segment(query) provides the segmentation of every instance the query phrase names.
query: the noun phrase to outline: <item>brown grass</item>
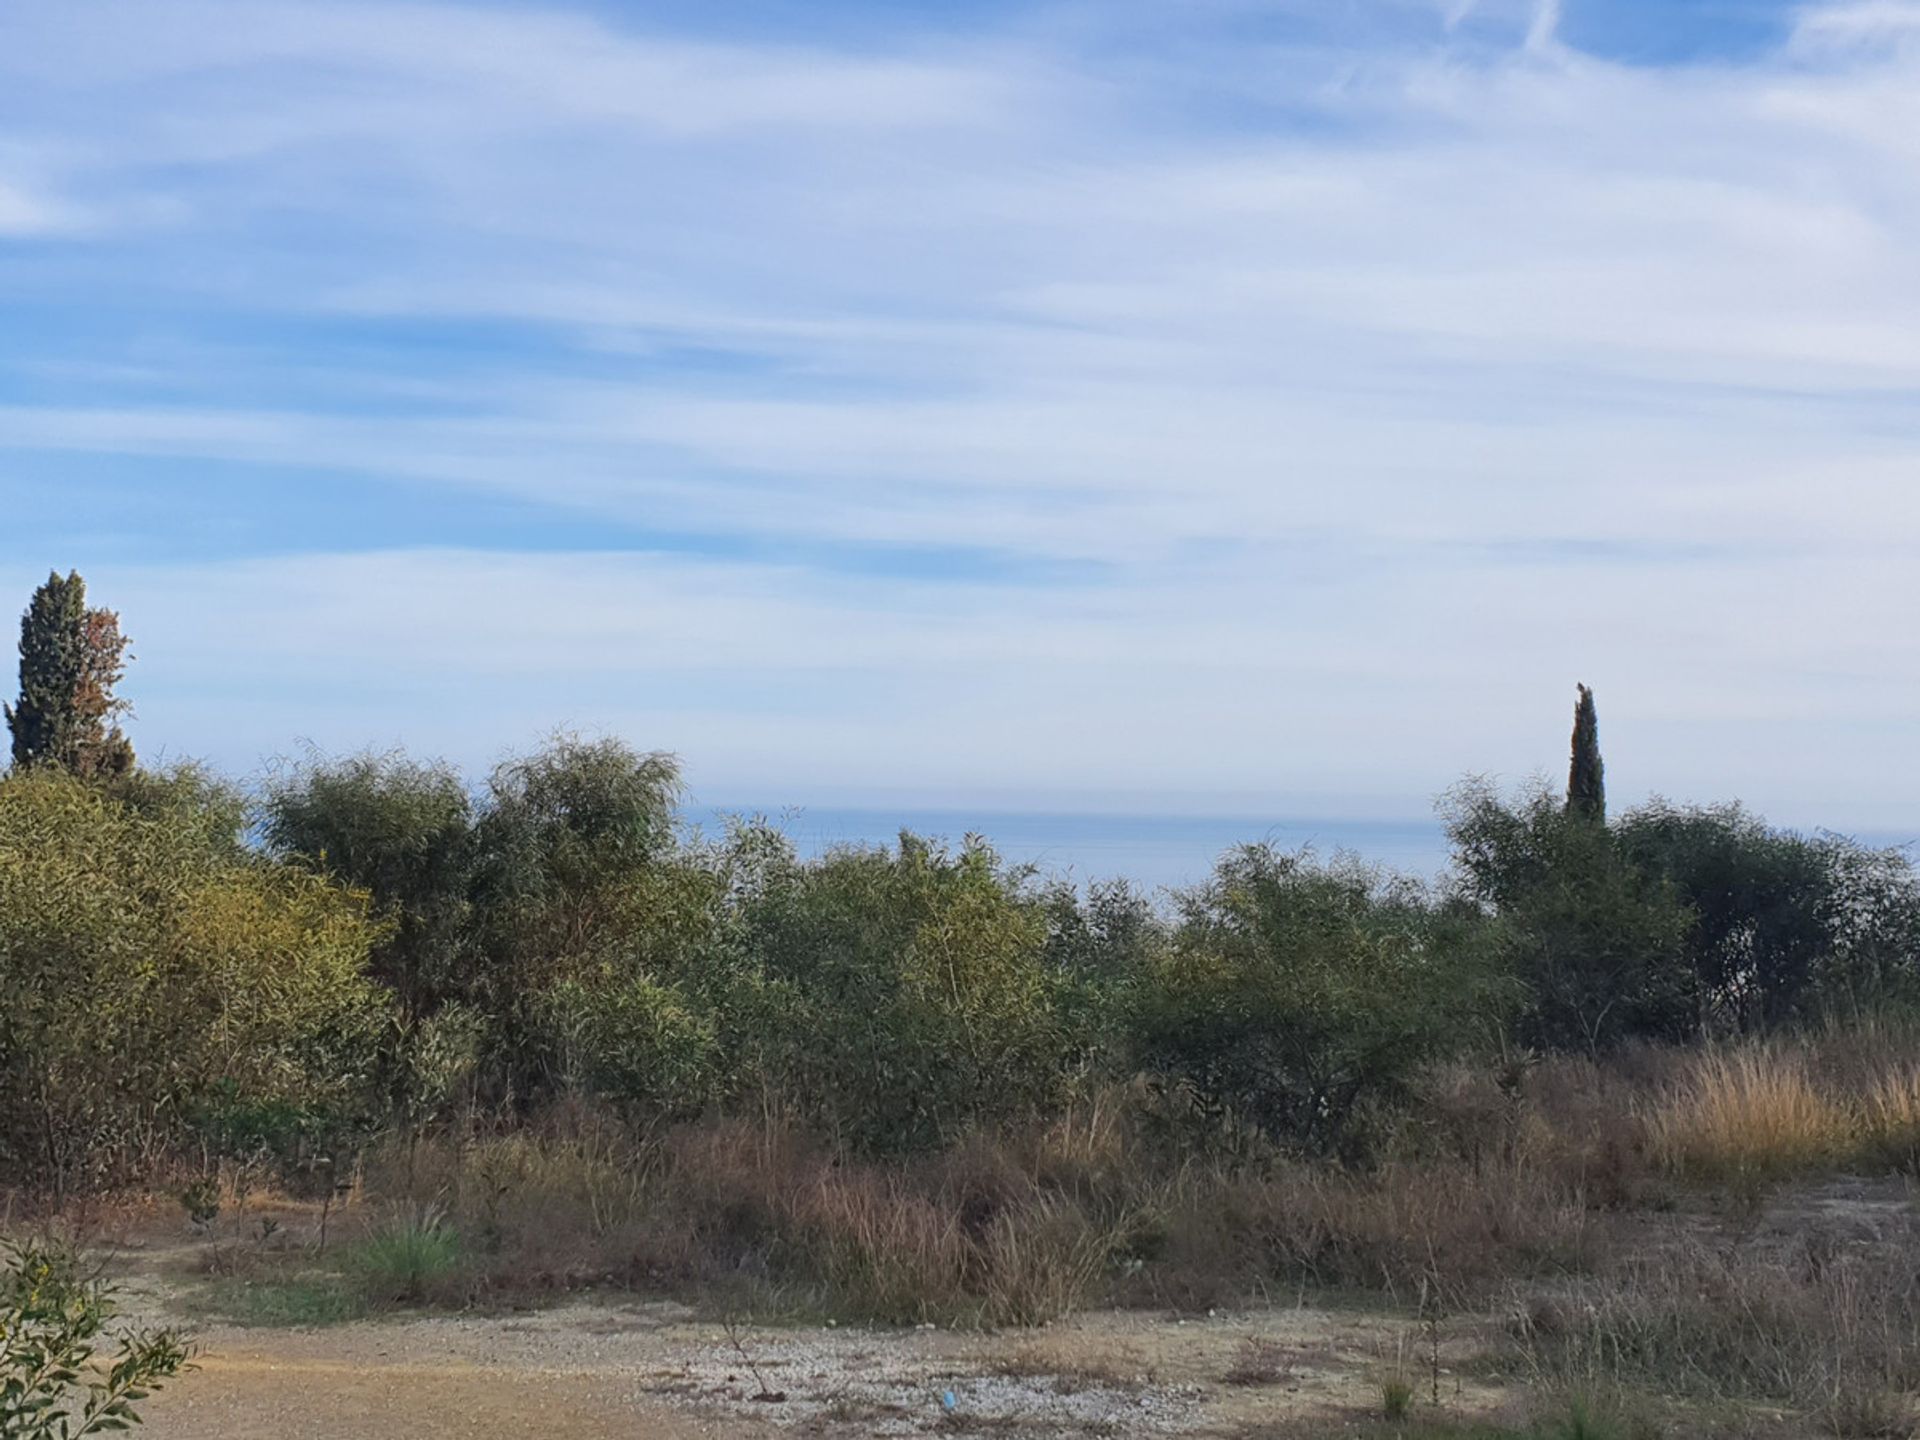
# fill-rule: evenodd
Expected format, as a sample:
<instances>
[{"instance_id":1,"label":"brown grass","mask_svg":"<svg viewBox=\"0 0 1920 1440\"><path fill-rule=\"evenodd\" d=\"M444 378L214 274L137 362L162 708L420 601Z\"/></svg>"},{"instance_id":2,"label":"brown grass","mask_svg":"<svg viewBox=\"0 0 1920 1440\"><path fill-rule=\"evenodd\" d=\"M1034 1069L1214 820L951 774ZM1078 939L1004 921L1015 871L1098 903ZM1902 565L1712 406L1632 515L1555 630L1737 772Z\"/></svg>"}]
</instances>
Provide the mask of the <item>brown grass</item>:
<instances>
[{"instance_id":1,"label":"brown grass","mask_svg":"<svg viewBox=\"0 0 1920 1440\"><path fill-rule=\"evenodd\" d=\"M1160 1115L1128 1089L1096 1093L1044 1125L975 1135L943 1153L889 1160L858 1157L773 1116L714 1120L646 1133L584 1106L445 1133L371 1158L364 1201L339 1231L347 1252L376 1235L367 1218L427 1205L458 1235L460 1298L479 1301L606 1284L677 1293L713 1311L983 1326L1033 1326L1093 1304L1141 1304L1187 1311L1364 1291L1446 1340L1545 1393L1672 1397L1672 1403L1787 1416L1782 1434L1911 1435L1908 1396L1920 1390L1920 1224L1890 1186L1855 1179L1812 1198L1777 1186L1838 1167L1911 1168L1920 1135L1920 1067L1892 1033L1684 1051L1643 1048L1604 1060L1559 1059L1437 1069L1376 1162L1361 1168L1170 1143ZM215 1279L238 1284L275 1266L236 1205ZM1259 1385L1284 1374L1286 1354L1253 1341L1222 1373L1223 1383ZM1752 1202L1733 1211L1707 1202L1722 1187Z\"/></svg>"},{"instance_id":2,"label":"brown grass","mask_svg":"<svg viewBox=\"0 0 1920 1440\"><path fill-rule=\"evenodd\" d=\"M1859 1099L1859 1148L1862 1159L1872 1164L1909 1173L1920 1170L1920 1067L1908 1062L1886 1071L1871 1081Z\"/></svg>"},{"instance_id":3,"label":"brown grass","mask_svg":"<svg viewBox=\"0 0 1920 1440\"><path fill-rule=\"evenodd\" d=\"M1855 1132L1852 1113L1817 1084L1804 1054L1776 1045L1707 1050L1691 1059L1677 1083L1658 1096L1647 1112L1646 1122L1652 1153L1666 1167L1687 1177L1745 1188L1832 1166L1850 1156Z\"/></svg>"},{"instance_id":4,"label":"brown grass","mask_svg":"<svg viewBox=\"0 0 1920 1440\"><path fill-rule=\"evenodd\" d=\"M1600 1274L1516 1299L1513 1330L1528 1378L1542 1386L1593 1391L1621 1387L1708 1402L1759 1402L1784 1407L1839 1434L1882 1434L1906 1411L1889 1400L1920 1387L1920 1284L1906 1259L1920 1232L1911 1221L1898 1230L1842 1251L1800 1223L1782 1235L1732 1245L1704 1238L1639 1252Z\"/></svg>"},{"instance_id":5,"label":"brown grass","mask_svg":"<svg viewBox=\"0 0 1920 1440\"><path fill-rule=\"evenodd\" d=\"M1294 1373L1294 1357L1288 1347L1265 1337L1248 1336L1241 1344L1232 1362L1221 1377L1222 1383L1233 1386L1248 1387L1268 1386L1284 1382Z\"/></svg>"}]
</instances>

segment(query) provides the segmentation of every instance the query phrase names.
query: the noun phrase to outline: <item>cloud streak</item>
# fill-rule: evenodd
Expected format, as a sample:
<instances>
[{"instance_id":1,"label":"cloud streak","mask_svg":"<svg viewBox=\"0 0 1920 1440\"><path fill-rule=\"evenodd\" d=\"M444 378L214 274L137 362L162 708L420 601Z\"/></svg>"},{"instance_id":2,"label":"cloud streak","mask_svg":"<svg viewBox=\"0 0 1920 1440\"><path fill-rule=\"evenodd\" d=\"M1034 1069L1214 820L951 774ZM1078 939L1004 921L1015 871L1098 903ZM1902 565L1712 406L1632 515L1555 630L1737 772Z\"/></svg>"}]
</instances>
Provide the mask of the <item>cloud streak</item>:
<instances>
[{"instance_id":1,"label":"cloud streak","mask_svg":"<svg viewBox=\"0 0 1920 1440\"><path fill-rule=\"evenodd\" d=\"M1624 786L1725 794L1843 823L1916 813L1920 781L1900 781L1898 728L1920 719L1904 589L1920 539L1911 479L1920 448L1920 11L1885 1L1809 7L1766 49L1653 66L1586 53L1553 3L1372 7L1350 24L1304 4L1031 6L939 32L890 17L799 36L653 27L546 5L162 3L26 9L0 39L0 119L33 169L0 168L0 455L38 500L32 525L0 542L0 576L103 556L142 650L145 720L167 744L242 760L306 728L332 744L397 733L472 758L559 719L611 724L687 749L717 790L868 787L1254 795L1275 806L1308 791L1416 810L1457 771L1553 764L1571 680L1601 687ZM318 515L332 491L357 497L306 547L269 522L295 492ZM136 487L149 524L216 536L180 562L107 503ZM434 540L433 509L500 516L484 545ZM590 532L564 556L527 543L532 518Z\"/></svg>"}]
</instances>

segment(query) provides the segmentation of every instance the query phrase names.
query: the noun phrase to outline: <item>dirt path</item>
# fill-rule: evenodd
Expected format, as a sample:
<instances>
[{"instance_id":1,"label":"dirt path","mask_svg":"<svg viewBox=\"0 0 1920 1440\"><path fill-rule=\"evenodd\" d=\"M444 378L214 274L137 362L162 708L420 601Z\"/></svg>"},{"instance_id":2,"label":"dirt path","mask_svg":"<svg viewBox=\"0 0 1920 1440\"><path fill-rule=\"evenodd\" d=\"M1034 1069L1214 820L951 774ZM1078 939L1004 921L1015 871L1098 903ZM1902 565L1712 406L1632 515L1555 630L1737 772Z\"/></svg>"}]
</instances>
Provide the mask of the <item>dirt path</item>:
<instances>
[{"instance_id":1,"label":"dirt path","mask_svg":"<svg viewBox=\"0 0 1920 1440\"><path fill-rule=\"evenodd\" d=\"M750 1366L722 1327L670 1304L587 1303L509 1317L435 1316L361 1322L319 1329L279 1330L200 1326L202 1368L150 1402L144 1433L154 1440L214 1440L290 1436L340 1440L565 1434L584 1437L909 1436L933 1431L1027 1436L1238 1436L1281 1418L1352 1416L1377 1406L1381 1378L1409 1364L1410 1330L1398 1319L1295 1308L1184 1321L1133 1313L1097 1313L1039 1331L989 1335L826 1328L737 1330ZM135 1302L148 1316L161 1315L173 1299L165 1283L142 1278ZM1498 1397L1447 1378L1449 1408L1483 1409Z\"/></svg>"}]
</instances>

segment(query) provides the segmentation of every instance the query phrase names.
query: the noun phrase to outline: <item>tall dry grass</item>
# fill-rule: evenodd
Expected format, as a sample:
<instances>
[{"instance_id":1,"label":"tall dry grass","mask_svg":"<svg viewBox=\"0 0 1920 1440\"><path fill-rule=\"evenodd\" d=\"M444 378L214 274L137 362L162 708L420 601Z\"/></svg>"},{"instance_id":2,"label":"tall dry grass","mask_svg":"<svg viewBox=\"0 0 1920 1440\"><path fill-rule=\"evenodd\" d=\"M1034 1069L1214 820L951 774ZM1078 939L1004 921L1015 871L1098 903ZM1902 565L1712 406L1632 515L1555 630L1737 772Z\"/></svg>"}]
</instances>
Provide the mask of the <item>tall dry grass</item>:
<instances>
[{"instance_id":1,"label":"tall dry grass","mask_svg":"<svg viewBox=\"0 0 1920 1440\"><path fill-rule=\"evenodd\" d=\"M603 1116L571 1108L532 1128L474 1139L438 1138L414 1149L407 1165L381 1161L370 1187L378 1194L401 1188L442 1201L452 1227L473 1242L471 1258L483 1285L498 1293L534 1293L607 1283L679 1290L710 1302L903 1323L1035 1325L1069 1312L1103 1292L1133 1200L1108 1188L1119 1157L1064 1122L1035 1134L979 1138L944 1154L890 1163L855 1158L778 1121L715 1120L652 1136L630 1134Z\"/></svg>"},{"instance_id":2,"label":"tall dry grass","mask_svg":"<svg viewBox=\"0 0 1920 1440\"><path fill-rule=\"evenodd\" d=\"M1687 1062L1678 1082L1656 1097L1647 1110L1645 1121L1652 1155L1666 1168L1691 1178L1746 1187L1818 1170L1850 1158L1856 1129L1852 1111L1817 1083L1805 1053L1776 1044L1704 1051Z\"/></svg>"},{"instance_id":3,"label":"tall dry grass","mask_svg":"<svg viewBox=\"0 0 1920 1440\"><path fill-rule=\"evenodd\" d=\"M538 1124L475 1137L442 1136L375 1164L368 1183L374 1196L438 1202L466 1246L468 1272L484 1294L538 1293L606 1283L678 1291L709 1303L907 1323L1034 1325L1101 1301L1201 1309L1328 1288L1368 1288L1407 1298L1429 1286L1482 1295L1507 1276L1576 1270L1591 1264L1600 1237L1575 1169L1535 1163L1537 1147L1488 1156L1408 1155L1365 1170L1265 1157L1211 1157L1169 1146L1120 1095L1094 1096L1044 1125L975 1135L943 1153L892 1162L856 1158L775 1119L705 1121L654 1135L635 1134L591 1110L561 1109Z\"/></svg>"},{"instance_id":4,"label":"tall dry grass","mask_svg":"<svg viewBox=\"0 0 1920 1440\"><path fill-rule=\"evenodd\" d=\"M1862 1159L1879 1166L1911 1173L1920 1170L1920 1063L1907 1062L1896 1066L1875 1077L1859 1097L1859 1149Z\"/></svg>"}]
</instances>

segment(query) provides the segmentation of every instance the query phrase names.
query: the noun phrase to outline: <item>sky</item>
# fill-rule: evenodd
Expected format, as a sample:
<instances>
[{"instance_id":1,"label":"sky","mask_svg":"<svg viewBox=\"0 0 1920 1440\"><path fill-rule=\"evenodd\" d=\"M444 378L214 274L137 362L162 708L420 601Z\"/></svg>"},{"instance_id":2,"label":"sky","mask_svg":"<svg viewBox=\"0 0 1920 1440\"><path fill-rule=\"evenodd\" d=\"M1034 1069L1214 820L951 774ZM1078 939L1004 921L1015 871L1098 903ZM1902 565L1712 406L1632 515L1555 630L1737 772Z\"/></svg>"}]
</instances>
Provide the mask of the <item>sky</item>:
<instances>
[{"instance_id":1,"label":"sky","mask_svg":"<svg viewBox=\"0 0 1920 1440\"><path fill-rule=\"evenodd\" d=\"M1920 828L1920 5L1903 0L726 0L551 4L324 0L0 0L0 595L76 566L134 639L132 732L145 757L199 757L240 774L279 754L400 745L477 769L561 726L678 752L703 803L956 805L1145 813L1418 817L1460 775L1563 774L1575 682L1594 685L1615 797L1740 798L1786 823Z\"/></svg>"}]
</instances>

